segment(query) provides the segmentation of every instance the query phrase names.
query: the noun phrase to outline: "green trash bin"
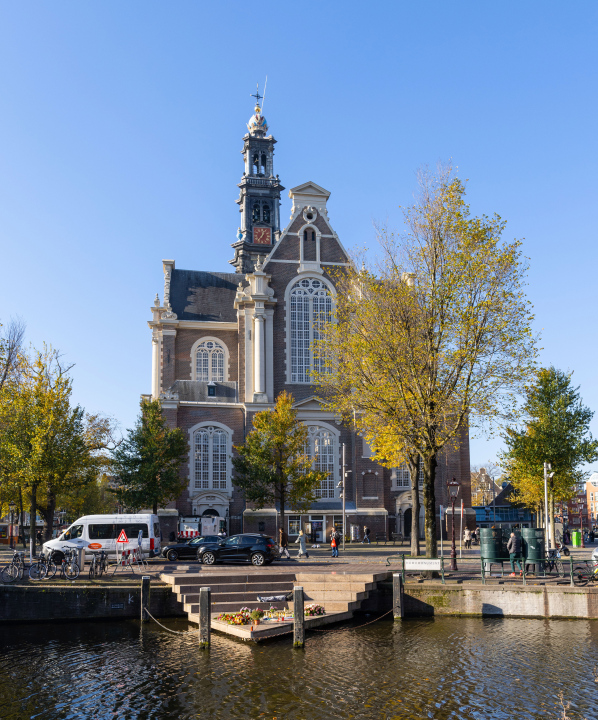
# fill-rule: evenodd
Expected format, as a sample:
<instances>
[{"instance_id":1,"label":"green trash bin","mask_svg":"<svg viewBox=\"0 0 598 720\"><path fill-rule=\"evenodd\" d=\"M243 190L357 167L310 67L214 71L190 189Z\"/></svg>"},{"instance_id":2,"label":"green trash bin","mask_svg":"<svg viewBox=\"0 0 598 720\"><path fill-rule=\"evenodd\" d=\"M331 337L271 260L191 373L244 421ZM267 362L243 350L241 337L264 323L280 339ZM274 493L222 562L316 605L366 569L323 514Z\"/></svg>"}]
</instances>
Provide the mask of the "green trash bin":
<instances>
[{"instance_id":1,"label":"green trash bin","mask_svg":"<svg viewBox=\"0 0 598 720\"><path fill-rule=\"evenodd\" d=\"M480 528L480 536L481 556L486 561L490 563L501 562L508 556L504 547L503 534L501 528Z\"/></svg>"},{"instance_id":2,"label":"green trash bin","mask_svg":"<svg viewBox=\"0 0 598 720\"><path fill-rule=\"evenodd\" d=\"M523 555L527 561L526 566L534 565L537 573L543 565L545 558L545 532L544 528L522 528L522 535Z\"/></svg>"},{"instance_id":3,"label":"green trash bin","mask_svg":"<svg viewBox=\"0 0 598 720\"><path fill-rule=\"evenodd\" d=\"M581 532L579 531L572 531L571 534L571 538L572 546L575 547L581 547Z\"/></svg>"}]
</instances>

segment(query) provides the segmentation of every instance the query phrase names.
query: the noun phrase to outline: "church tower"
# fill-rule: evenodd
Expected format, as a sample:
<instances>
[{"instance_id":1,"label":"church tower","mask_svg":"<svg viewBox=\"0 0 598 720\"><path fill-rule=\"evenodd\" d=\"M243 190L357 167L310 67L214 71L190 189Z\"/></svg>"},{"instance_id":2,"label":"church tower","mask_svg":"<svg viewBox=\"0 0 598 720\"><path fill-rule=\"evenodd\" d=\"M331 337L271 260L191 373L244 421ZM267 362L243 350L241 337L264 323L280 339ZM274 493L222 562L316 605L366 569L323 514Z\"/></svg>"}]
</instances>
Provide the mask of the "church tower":
<instances>
[{"instance_id":1,"label":"church tower","mask_svg":"<svg viewBox=\"0 0 598 720\"><path fill-rule=\"evenodd\" d=\"M235 258L229 262L236 267L236 272L244 274L253 272L258 257L267 255L280 237L280 194L284 188L280 183L278 176L274 176L273 160L275 139L271 135L267 136L268 126L259 104L261 97L258 91L255 96L257 100L254 113L247 125L249 131L244 137L243 153L245 169L241 182L239 183L240 193L237 203L241 214L241 221L237 236L237 240L232 246L235 251Z\"/></svg>"}]
</instances>

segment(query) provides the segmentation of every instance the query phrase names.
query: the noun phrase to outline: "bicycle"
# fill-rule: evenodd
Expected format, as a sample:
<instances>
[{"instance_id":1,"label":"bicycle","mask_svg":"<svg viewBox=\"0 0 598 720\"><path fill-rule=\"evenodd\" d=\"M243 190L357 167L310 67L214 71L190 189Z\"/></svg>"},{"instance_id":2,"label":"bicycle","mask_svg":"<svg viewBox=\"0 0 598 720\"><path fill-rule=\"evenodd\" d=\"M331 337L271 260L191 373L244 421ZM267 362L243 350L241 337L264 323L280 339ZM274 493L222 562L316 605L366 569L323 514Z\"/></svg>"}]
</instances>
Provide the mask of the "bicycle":
<instances>
[{"instance_id":1,"label":"bicycle","mask_svg":"<svg viewBox=\"0 0 598 720\"><path fill-rule=\"evenodd\" d=\"M45 566L45 573L43 579L52 579L55 575L57 571L57 566L54 558L56 551L51 551L49 555L41 554L39 562Z\"/></svg>"},{"instance_id":2,"label":"bicycle","mask_svg":"<svg viewBox=\"0 0 598 720\"><path fill-rule=\"evenodd\" d=\"M559 549L549 549L546 553L546 557L543 566L545 573L555 571L558 576L562 578L565 576L565 571L561 556Z\"/></svg>"},{"instance_id":3,"label":"bicycle","mask_svg":"<svg viewBox=\"0 0 598 720\"><path fill-rule=\"evenodd\" d=\"M77 549L67 547L62 549L63 555L61 566L61 577L71 580L75 580L80 574L80 569L77 560Z\"/></svg>"},{"instance_id":4,"label":"bicycle","mask_svg":"<svg viewBox=\"0 0 598 720\"><path fill-rule=\"evenodd\" d=\"M594 561L585 561L584 566L578 566L573 571L573 581L576 586L584 586L591 582L598 582L598 563Z\"/></svg>"},{"instance_id":5,"label":"bicycle","mask_svg":"<svg viewBox=\"0 0 598 720\"><path fill-rule=\"evenodd\" d=\"M1 576L2 582L7 583L22 579L26 568L25 561L25 551L15 551L13 553L13 557L10 563L2 569ZM46 569L44 565L38 561L32 564L27 568L29 577L32 580L44 579Z\"/></svg>"},{"instance_id":6,"label":"bicycle","mask_svg":"<svg viewBox=\"0 0 598 720\"><path fill-rule=\"evenodd\" d=\"M89 578L94 580L94 577L101 577L103 573L107 571L107 553L103 550L98 553L94 553L90 564L89 571Z\"/></svg>"}]
</instances>

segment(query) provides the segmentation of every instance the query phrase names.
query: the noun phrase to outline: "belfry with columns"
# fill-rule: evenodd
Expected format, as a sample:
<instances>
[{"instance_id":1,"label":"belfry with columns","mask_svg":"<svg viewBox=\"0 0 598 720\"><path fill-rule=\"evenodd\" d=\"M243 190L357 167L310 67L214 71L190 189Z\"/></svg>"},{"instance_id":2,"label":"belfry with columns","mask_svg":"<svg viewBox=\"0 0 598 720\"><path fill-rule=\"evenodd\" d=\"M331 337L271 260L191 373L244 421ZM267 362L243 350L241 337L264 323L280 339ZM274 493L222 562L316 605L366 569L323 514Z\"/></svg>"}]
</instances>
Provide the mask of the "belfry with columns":
<instances>
[{"instance_id":1,"label":"belfry with columns","mask_svg":"<svg viewBox=\"0 0 598 720\"><path fill-rule=\"evenodd\" d=\"M276 533L276 508L252 509L235 487L231 460L234 446L243 443L255 413L272 407L278 394L285 389L293 395L299 420L308 426L309 450L318 469L329 472L317 492L318 498L308 512L300 515L288 507L285 511L285 526L292 542L300 530L310 526L315 542L327 540L332 527L342 525L342 505L338 485L341 475L341 451L344 443L348 473L346 500L347 532L361 537L365 525L373 534L399 532L409 536L411 524L411 489L406 468L386 469L374 462L366 442L324 409L310 380L314 318L331 317L335 299L334 271L349 264L349 257L328 216L329 191L310 180L294 187L288 193L291 203L290 219L285 229L280 228L281 183L274 171L274 141L258 101L243 139L244 171L239 186L240 223L233 246L232 272L178 269L174 259L163 260L164 290L162 301L156 296L149 325L152 335L152 398L160 398L169 425L182 428L189 442L189 458L182 470L187 485L180 498L159 511L166 531L173 527L174 519L219 516L228 533L251 532ZM437 501L446 503L446 479L456 477L461 483L465 507L470 507L469 438L465 431L458 449L438 458Z\"/></svg>"}]
</instances>

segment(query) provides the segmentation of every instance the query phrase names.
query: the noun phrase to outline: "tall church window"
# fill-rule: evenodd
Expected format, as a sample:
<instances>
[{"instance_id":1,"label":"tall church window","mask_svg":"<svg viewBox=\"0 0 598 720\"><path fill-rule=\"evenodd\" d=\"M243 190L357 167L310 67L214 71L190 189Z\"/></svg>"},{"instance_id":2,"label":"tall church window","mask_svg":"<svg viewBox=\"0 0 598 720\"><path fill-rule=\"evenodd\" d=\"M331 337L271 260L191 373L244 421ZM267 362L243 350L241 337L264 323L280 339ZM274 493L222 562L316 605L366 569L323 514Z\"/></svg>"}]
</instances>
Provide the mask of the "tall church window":
<instances>
[{"instance_id":1,"label":"tall church window","mask_svg":"<svg viewBox=\"0 0 598 720\"><path fill-rule=\"evenodd\" d=\"M252 219L254 223L260 221L260 206L258 202L257 202L253 204Z\"/></svg>"},{"instance_id":2,"label":"tall church window","mask_svg":"<svg viewBox=\"0 0 598 720\"><path fill-rule=\"evenodd\" d=\"M194 472L194 489L203 489L225 490L227 486L227 476L228 434L222 429L211 426L198 428L193 434Z\"/></svg>"},{"instance_id":3,"label":"tall church window","mask_svg":"<svg viewBox=\"0 0 598 720\"><path fill-rule=\"evenodd\" d=\"M317 278L305 278L296 282L290 291L290 338L291 374L290 383L309 383L311 371L318 372L321 368L321 362L313 351L313 341L320 339L320 331L325 323L330 322L332 314L332 297L329 287L321 280Z\"/></svg>"},{"instance_id":4,"label":"tall church window","mask_svg":"<svg viewBox=\"0 0 598 720\"><path fill-rule=\"evenodd\" d=\"M265 153L262 153L261 158L261 172L265 174L266 174L267 161Z\"/></svg>"},{"instance_id":5,"label":"tall church window","mask_svg":"<svg viewBox=\"0 0 598 720\"><path fill-rule=\"evenodd\" d=\"M209 340L200 343L196 350L196 370L195 379L204 382L224 382L225 354L223 346L215 341Z\"/></svg>"},{"instance_id":6,"label":"tall church window","mask_svg":"<svg viewBox=\"0 0 598 720\"><path fill-rule=\"evenodd\" d=\"M308 436L307 445L305 449L305 454L314 459L314 468L319 471L323 471L328 473L327 477L321 482L319 487L315 491L316 498L335 498L335 482L337 462L336 439L332 432L327 429L320 426L308 426Z\"/></svg>"},{"instance_id":7,"label":"tall church window","mask_svg":"<svg viewBox=\"0 0 598 720\"><path fill-rule=\"evenodd\" d=\"M262 210L262 217L264 222L266 223L270 223L270 208L268 204L264 202Z\"/></svg>"},{"instance_id":8,"label":"tall church window","mask_svg":"<svg viewBox=\"0 0 598 720\"><path fill-rule=\"evenodd\" d=\"M411 488L410 473L407 463L403 463L400 467L394 470L395 484L397 488ZM418 487L423 488L423 461L421 456L419 460L418 477Z\"/></svg>"}]
</instances>

